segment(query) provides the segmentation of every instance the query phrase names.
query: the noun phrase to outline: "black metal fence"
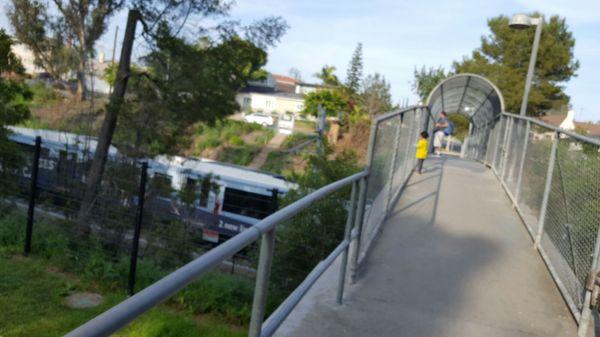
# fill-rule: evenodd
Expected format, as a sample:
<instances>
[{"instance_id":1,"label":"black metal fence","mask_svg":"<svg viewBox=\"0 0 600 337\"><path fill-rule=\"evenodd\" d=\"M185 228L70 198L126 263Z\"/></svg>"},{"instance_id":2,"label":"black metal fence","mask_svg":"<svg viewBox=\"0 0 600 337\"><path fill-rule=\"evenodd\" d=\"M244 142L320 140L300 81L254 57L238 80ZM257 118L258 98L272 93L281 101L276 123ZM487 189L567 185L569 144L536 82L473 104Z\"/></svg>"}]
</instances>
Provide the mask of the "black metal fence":
<instances>
[{"instance_id":1,"label":"black metal fence","mask_svg":"<svg viewBox=\"0 0 600 337\"><path fill-rule=\"evenodd\" d=\"M30 254L42 249L44 238L49 233L56 238L67 240L68 253L61 256L61 262L88 261L87 269L92 273L94 268L101 269L97 273L112 274L112 281L120 286L126 286L130 294L181 266L214 247L216 243L204 241L202 237L202 224L186 214L186 210L194 208L194 201L187 201L170 188L166 188L148 176L148 163L134 159L122 157L109 159L106 164L102 182L91 205L85 213L81 212L86 177L91 161L90 153L44 148L42 139L38 136L34 146L14 144L19 160L0 167L0 195L3 203L12 205L15 210L27 211L24 235L24 255ZM255 263L253 248L244 250L221 264L220 269L228 272L253 276ZM270 201L276 207L277 192ZM166 192L171 198L165 198Z\"/></svg>"}]
</instances>

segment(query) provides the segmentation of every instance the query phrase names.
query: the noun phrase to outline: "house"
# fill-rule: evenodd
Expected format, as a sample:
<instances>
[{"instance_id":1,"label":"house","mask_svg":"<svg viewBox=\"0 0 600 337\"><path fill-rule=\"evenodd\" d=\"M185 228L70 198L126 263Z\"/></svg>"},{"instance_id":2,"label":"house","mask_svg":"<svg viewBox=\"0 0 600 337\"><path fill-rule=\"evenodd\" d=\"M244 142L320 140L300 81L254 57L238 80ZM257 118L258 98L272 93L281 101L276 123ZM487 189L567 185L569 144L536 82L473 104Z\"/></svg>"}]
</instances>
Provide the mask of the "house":
<instances>
[{"instance_id":1,"label":"house","mask_svg":"<svg viewBox=\"0 0 600 337\"><path fill-rule=\"evenodd\" d=\"M269 73L266 78L260 81L252 81L245 87L238 92L236 99L241 108L242 112L263 112L280 115L287 114L291 114L298 118L302 118L301 113L304 108L304 96L309 93L319 90L321 86L302 82L288 76Z\"/></svg>"},{"instance_id":2,"label":"house","mask_svg":"<svg viewBox=\"0 0 600 337\"><path fill-rule=\"evenodd\" d=\"M538 118L546 123L565 130L570 131L577 131L587 136L595 138L600 138L600 124L596 123L586 122L579 122L574 120L575 113L572 109L565 115L552 115L542 116Z\"/></svg>"}]
</instances>

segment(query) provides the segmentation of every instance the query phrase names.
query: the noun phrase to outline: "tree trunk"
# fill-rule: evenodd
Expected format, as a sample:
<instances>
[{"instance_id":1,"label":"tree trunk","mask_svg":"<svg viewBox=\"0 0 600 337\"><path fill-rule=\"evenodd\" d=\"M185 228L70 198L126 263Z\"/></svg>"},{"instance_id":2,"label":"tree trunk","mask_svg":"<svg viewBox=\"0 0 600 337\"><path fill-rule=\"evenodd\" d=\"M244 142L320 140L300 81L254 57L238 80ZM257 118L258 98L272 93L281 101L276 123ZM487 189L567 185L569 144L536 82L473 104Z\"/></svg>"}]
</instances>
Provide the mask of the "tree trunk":
<instances>
[{"instance_id":1,"label":"tree trunk","mask_svg":"<svg viewBox=\"0 0 600 337\"><path fill-rule=\"evenodd\" d=\"M85 75L85 70L78 70L77 73L77 85L76 92L78 99L82 101L86 100L86 96ZM83 65L80 64L81 69L85 69L85 66L83 62L82 63Z\"/></svg>"},{"instance_id":2,"label":"tree trunk","mask_svg":"<svg viewBox=\"0 0 600 337\"><path fill-rule=\"evenodd\" d=\"M114 90L106 107L106 113L98 140L93 159L87 178L85 191L81 206L79 210L78 218L83 227L84 232L89 232L89 226L86 222L88 215L92 208L102 180L104 170L113 136L116 126L118 114L124 98L130 71L130 64L137 21L142 18L138 10L130 10L128 14L127 24L121 52L120 61Z\"/></svg>"}]
</instances>

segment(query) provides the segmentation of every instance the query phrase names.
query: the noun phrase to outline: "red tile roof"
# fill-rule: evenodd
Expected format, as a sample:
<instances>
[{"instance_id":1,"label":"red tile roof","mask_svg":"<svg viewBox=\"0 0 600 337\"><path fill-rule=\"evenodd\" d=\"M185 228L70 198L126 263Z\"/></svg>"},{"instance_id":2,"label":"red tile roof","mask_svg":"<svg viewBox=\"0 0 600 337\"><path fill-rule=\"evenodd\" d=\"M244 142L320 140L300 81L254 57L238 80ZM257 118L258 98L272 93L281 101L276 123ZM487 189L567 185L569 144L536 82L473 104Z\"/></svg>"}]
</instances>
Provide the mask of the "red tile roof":
<instances>
[{"instance_id":1,"label":"red tile roof","mask_svg":"<svg viewBox=\"0 0 600 337\"><path fill-rule=\"evenodd\" d=\"M297 81L297 80L291 77L282 75L274 74L273 75L275 78L276 82L286 83L287 84L291 84L295 85Z\"/></svg>"}]
</instances>

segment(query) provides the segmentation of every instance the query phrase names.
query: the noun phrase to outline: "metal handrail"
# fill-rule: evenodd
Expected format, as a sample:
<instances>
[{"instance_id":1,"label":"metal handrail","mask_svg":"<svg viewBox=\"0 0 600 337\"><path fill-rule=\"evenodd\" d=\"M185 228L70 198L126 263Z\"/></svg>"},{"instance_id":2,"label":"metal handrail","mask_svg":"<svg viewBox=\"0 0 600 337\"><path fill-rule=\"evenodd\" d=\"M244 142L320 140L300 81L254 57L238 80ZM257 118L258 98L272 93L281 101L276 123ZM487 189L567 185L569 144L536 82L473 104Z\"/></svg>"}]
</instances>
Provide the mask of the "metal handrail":
<instances>
[{"instance_id":1,"label":"metal handrail","mask_svg":"<svg viewBox=\"0 0 600 337\"><path fill-rule=\"evenodd\" d=\"M588 137L575 132L560 128L544 122L539 119L533 117L523 116L505 112L503 112L502 115L518 119L530 121L530 122L568 136L575 139L595 145L600 146L600 139Z\"/></svg>"},{"instance_id":2,"label":"metal handrail","mask_svg":"<svg viewBox=\"0 0 600 337\"><path fill-rule=\"evenodd\" d=\"M66 337L86 337L107 336L119 330L147 311L169 298L190 283L198 279L222 261L228 258L254 242L262 235L273 231L277 225L306 209L315 202L347 186L366 178L369 174L368 169L360 172L323 187L313 192L267 217L251 227L170 274L153 284L101 314L67 334ZM343 248L347 249L349 244L346 239L333 251L337 257ZM328 257L326 265L331 264ZM317 278L311 278L313 284Z\"/></svg>"}]
</instances>

